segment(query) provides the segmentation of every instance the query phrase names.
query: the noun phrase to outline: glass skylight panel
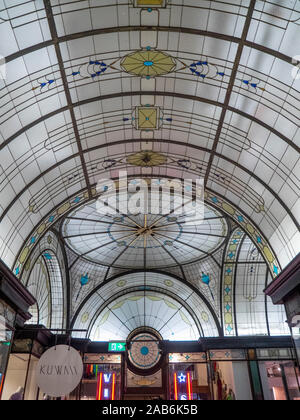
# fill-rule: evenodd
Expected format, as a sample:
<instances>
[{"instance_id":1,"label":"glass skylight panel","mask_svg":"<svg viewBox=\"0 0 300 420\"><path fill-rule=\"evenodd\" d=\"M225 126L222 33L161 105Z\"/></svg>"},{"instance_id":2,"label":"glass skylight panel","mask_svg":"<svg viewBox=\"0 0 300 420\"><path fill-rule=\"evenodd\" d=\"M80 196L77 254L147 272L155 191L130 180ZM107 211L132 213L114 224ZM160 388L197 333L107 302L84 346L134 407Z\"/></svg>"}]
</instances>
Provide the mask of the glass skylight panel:
<instances>
[{"instance_id":1,"label":"glass skylight panel","mask_svg":"<svg viewBox=\"0 0 300 420\"><path fill-rule=\"evenodd\" d=\"M270 335L273 336L290 335L290 330L288 325L286 321L287 319L286 313L283 305L275 306L272 302L270 297L267 297L268 319L269 331L270 329Z\"/></svg>"},{"instance_id":2,"label":"glass skylight panel","mask_svg":"<svg viewBox=\"0 0 300 420\"><path fill-rule=\"evenodd\" d=\"M162 335L167 334L166 339L185 340L187 335L190 340L198 339L199 334L189 313L176 302L172 299L159 294L155 292L147 292L145 301L143 294L126 295L118 299L109 305L110 309L105 308L98 317L92 330L92 335L95 334L95 328L98 326L98 339L103 340L102 336L108 334L109 328L113 327L114 331L123 331L130 326L129 331L142 326L145 319L148 321L147 325L160 331ZM99 334L103 334L101 337Z\"/></svg>"},{"instance_id":3,"label":"glass skylight panel","mask_svg":"<svg viewBox=\"0 0 300 420\"><path fill-rule=\"evenodd\" d=\"M41 43L50 39L50 33L42 0L14 2L14 0L5 0L4 5L3 6L7 9L0 9L0 37L3 43L3 48L1 52L3 55L8 56L15 52L29 47L36 44Z\"/></svg>"},{"instance_id":4,"label":"glass skylight panel","mask_svg":"<svg viewBox=\"0 0 300 420\"><path fill-rule=\"evenodd\" d=\"M26 286L30 292L37 300L36 314L28 323L43 325L47 328L51 328L51 306L50 283L48 274L46 266L44 262L43 258L39 258L35 264L33 268Z\"/></svg>"},{"instance_id":5,"label":"glass skylight panel","mask_svg":"<svg viewBox=\"0 0 300 420\"><path fill-rule=\"evenodd\" d=\"M203 322L203 331L207 331L207 336L212 336L217 335L215 324L208 309L198 296L189 289L184 286L177 280L168 276L151 272L146 274L146 286L148 289L146 293L146 301L144 301L144 292L139 290L139 284L143 285L145 280L144 273L139 273L127 274L110 282L99 289L98 293L94 294L84 306L80 312L75 324L77 329L84 314L88 314L89 323L92 320L93 314L102 304L102 302L108 302L112 296L122 293L122 295L110 303L107 308L101 309L101 315L98 315L96 323L92 329L93 332L98 324L102 325L107 321L114 322L115 318L109 314L112 313L120 320L129 319L123 323L133 329L137 327L144 322L144 304L146 308L146 320L148 325L159 330L165 324L167 319L171 319L176 311L181 309L181 304L169 296L178 294L184 301L189 300L192 309L200 321L201 326ZM190 325L190 315L184 309L180 317L184 324ZM124 294L124 290L129 290L133 287L137 288L136 292L129 295ZM157 288L164 290L161 295ZM175 339L173 334L170 339ZM153 287L153 291L149 290Z\"/></svg>"},{"instance_id":6,"label":"glass skylight panel","mask_svg":"<svg viewBox=\"0 0 300 420\"><path fill-rule=\"evenodd\" d=\"M256 2L255 10L253 16L248 37L249 40L268 47L274 50L279 51L292 57L297 54L297 47L293 41L299 32L299 22L300 15L298 2L294 0L290 2L281 2L273 0L275 1Z\"/></svg>"},{"instance_id":7,"label":"glass skylight panel","mask_svg":"<svg viewBox=\"0 0 300 420\"><path fill-rule=\"evenodd\" d=\"M209 6L206 2L197 3L190 1L192 2L184 2L184 6L190 6L188 7L183 7L181 25L184 27L193 27L191 28L206 30L214 32L218 32L239 37L241 33L244 21L244 17L247 12L247 7L242 7L241 1L234 5L234 1L229 4L220 1L210 2ZM242 5L246 6L246 3Z\"/></svg>"},{"instance_id":8,"label":"glass skylight panel","mask_svg":"<svg viewBox=\"0 0 300 420\"><path fill-rule=\"evenodd\" d=\"M255 265L250 263L248 264L239 264L237 267L235 291L236 319L238 331L238 335L251 335L268 334L267 328L265 306L265 297L263 291L266 286L266 265Z\"/></svg>"},{"instance_id":9,"label":"glass skylight panel","mask_svg":"<svg viewBox=\"0 0 300 420\"><path fill-rule=\"evenodd\" d=\"M249 237L247 237L244 241L241 247L239 257L239 261L247 261L250 263L254 264L258 262L264 262L262 256L257 248L253 243Z\"/></svg>"}]
</instances>

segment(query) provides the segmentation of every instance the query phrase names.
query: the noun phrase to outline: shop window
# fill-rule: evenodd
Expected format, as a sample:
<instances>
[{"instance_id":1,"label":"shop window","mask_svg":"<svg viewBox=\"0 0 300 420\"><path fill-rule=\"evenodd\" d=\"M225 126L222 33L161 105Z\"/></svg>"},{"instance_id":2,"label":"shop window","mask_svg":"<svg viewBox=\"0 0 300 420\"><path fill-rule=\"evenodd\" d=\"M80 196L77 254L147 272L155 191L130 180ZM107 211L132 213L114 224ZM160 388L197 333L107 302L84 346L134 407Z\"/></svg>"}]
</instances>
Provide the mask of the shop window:
<instances>
[{"instance_id":1,"label":"shop window","mask_svg":"<svg viewBox=\"0 0 300 420\"><path fill-rule=\"evenodd\" d=\"M11 347L13 336L13 330L15 318L15 312L6 304L0 300L0 399L2 399L3 392L5 380L5 374Z\"/></svg>"},{"instance_id":2,"label":"shop window","mask_svg":"<svg viewBox=\"0 0 300 420\"><path fill-rule=\"evenodd\" d=\"M299 370L294 361L259 361L259 367L264 397L265 400L300 400L299 383L300 379Z\"/></svg>"},{"instance_id":3,"label":"shop window","mask_svg":"<svg viewBox=\"0 0 300 420\"><path fill-rule=\"evenodd\" d=\"M173 353L169 355L169 400L211 400L211 394L208 380L208 376L206 358L206 353Z\"/></svg>"},{"instance_id":4,"label":"shop window","mask_svg":"<svg viewBox=\"0 0 300 420\"><path fill-rule=\"evenodd\" d=\"M248 369L248 365L246 361L212 361L210 364L212 395L214 400L252 400L252 395Z\"/></svg>"},{"instance_id":5,"label":"shop window","mask_svg":"<svg viewBox=\"0 0 300 420\"><path fill-rule=\"evenodd\" d=\"M117 400L121 400L121 357L117 354L86 354L84 357L84 370L82 382L79 387L79 391L78 395L80 400L100 400L104 401Z\"/></svg>"}]
</instances>

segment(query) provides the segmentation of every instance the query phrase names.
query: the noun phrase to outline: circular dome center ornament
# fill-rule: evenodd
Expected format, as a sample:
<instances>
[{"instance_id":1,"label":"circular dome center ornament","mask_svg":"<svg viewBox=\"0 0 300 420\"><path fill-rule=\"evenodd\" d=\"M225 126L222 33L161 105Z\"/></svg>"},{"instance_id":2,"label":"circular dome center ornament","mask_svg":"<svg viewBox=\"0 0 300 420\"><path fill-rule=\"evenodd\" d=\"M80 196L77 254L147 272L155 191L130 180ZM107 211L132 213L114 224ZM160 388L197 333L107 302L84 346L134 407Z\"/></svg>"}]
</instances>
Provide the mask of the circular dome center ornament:
<instances>
[{"instance_id":1,"label":"circular dome center ornament","mask_svg":"<svg viewBox=\"0 0 300 420\"><path fill-rule=\"evenodd\" d=\"M148 347L145 346L141 348L141 353L143 356L147 356L149 352L149 351Z\"/></svg>"},{"instance_id":2,"label":"circular dome center ornament","mask_svg":"<svg viewBox=\"0 0 300 420\"><path fill-rule=\"evenodd\" d=\"M150 369L157 365L161 358L161 352L159 346L159 342L156 337L151 334L145 333L141 333L134 337L131 343L131 347L128 353L128 357L133 366L139 369L146 370Z\"/></svg>"},{"instance_id":3,"label":"circular dome center ornament","mask_svg":"<svg viewBox=\"0 0 300 420\"><path fill-rule=\"evenodd\" d=\"M68 246L75 252L87 260L104 265L131 269L136 268L144 268L145 256L146 252L147 269L173 267L179 264L193 262L202 259L219 248L224 241L228 230L226 222L221 214L207 205L195 204L195 208L199 217L190 216L187 209L184 214L174 216L174 213L170 213L172 208L176 208L182 193L181 185L172 184L171 194L164 194L165 180L153 179L153 185L147 183L147 208L138 214L134 214L128 210L126 215L124 209L119 216L113 215L105 215L106 207L101 195L99 199L72 211L62 226L62 234ZM127 164L138 164L144 167L163 164L165 156L151 152L140 152L127 158ZM117 203L127 206L138 197L136 191L141 185L141 180L132 179L127 185L128 189L124 192L120 190L117 194Z\"/></svg>"},{"instance_id":4,"label":"circular dome center ornament","mask_svg":"<svg viewBox=\"0 0 300 420\"><path fill-rule=\"evenodd\" d=\"M122 69L126 72L133 75L143 77L150 78L165 75L175 70L176 66L176 62L174 58L163 52L154 50L140 50L142 51L137 51L128 55L122 60L121 65Z\"/></svg>"}]
</instances>

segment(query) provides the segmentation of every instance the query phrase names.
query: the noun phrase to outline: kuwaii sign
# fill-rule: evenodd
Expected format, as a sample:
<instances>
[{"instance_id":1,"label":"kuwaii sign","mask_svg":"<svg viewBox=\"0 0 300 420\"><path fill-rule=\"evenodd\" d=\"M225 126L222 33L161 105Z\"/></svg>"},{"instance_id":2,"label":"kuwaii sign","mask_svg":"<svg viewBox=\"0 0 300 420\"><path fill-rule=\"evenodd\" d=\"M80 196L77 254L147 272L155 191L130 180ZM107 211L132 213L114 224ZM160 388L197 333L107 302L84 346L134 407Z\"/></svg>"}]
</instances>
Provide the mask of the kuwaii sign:
<instances>
[{"instance_id":1,"label":"kuwaii sign","mask_svg":"<svg viewBox=\"0 0 300 420\"><path fill-rule=\"evenodd\" d=\"M37 384L44 393L52 397L61 397L67 395L73 391L79 384L83 374L83 364L81 356L74 348L64 345L58 345L51 348L43 354L39 361L36 374Z\"/></svg>"},{"instance_id":2,"label":"kuwaii sign","mask_svg":"<svg viewBox=\"0 0 300 420\"><path fill-rule=\"evenodd\" d=\"M108 351L111 352L125 352L126 350L126 343L116 343L110 342L112 343L109 343Z\"/></svg>"}]
</instances>

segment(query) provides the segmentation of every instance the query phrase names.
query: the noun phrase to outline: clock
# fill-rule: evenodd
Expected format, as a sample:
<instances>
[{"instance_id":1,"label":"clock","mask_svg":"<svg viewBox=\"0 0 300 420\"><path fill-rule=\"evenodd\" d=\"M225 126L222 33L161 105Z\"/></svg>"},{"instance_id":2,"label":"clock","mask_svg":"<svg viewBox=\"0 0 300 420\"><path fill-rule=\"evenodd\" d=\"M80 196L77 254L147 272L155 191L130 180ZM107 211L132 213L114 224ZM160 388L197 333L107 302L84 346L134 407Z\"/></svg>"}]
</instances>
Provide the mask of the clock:
<instances>
[{"instance_id":1,"label":"clock","mask_svg":"<svg viewBox=\"0 0 300 420\"><path fill-rule=\"evenodd\" d=\"M131 346L128 352L128 358L130 362L135 368L140 369L144 371L154 368L160 361L162 356L161 351L157 337L151 334L147 333L140 333L134 337L131 341Z\"/></svg>"}]
</instances>

